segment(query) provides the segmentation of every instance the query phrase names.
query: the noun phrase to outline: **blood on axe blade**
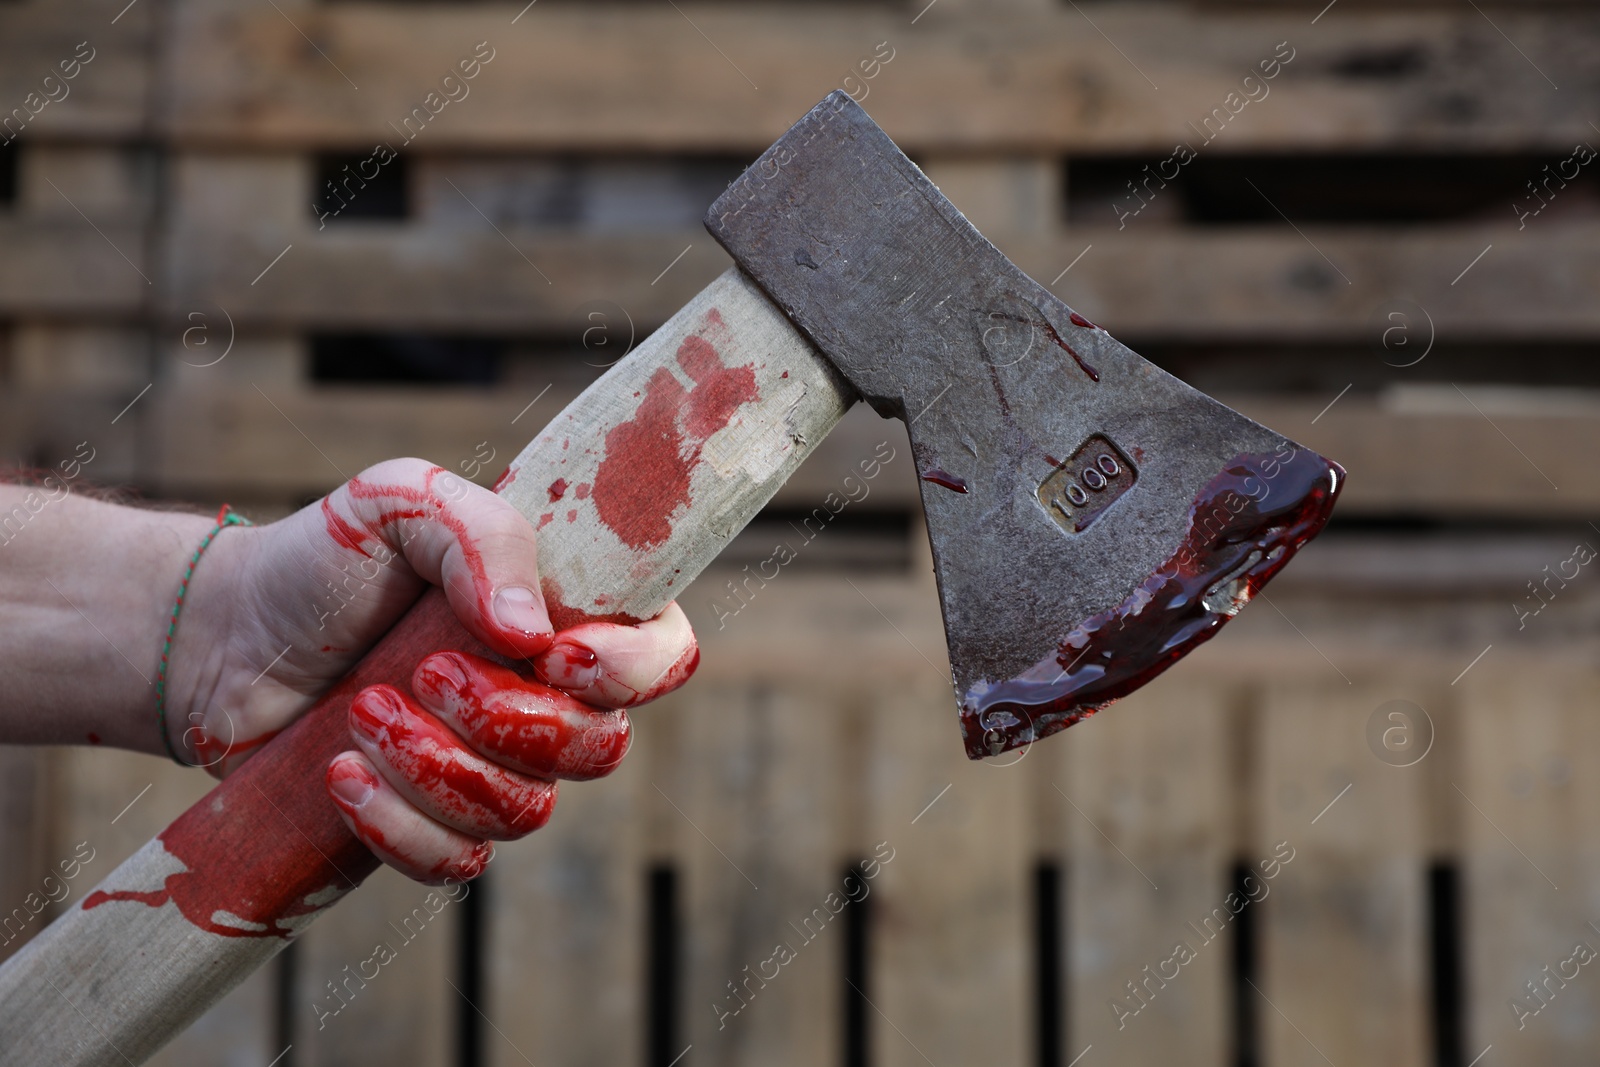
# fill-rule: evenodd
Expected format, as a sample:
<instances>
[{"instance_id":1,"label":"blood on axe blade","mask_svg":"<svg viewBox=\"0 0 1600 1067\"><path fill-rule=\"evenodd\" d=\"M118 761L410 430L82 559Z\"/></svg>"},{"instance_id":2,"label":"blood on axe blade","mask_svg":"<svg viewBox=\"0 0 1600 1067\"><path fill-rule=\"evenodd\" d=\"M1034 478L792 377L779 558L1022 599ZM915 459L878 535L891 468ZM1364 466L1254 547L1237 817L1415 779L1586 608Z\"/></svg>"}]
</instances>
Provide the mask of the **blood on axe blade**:
<instances>
[{"instance_id":1,"label":"blood on axe blade","mask_svg":"<svg viewBox=\"0 0 1600 1067\"><path fill-rule=\"evenodd\" d=\"M738 263L880 413L905 419L919 470L966 750L975 759L1016 748L1069 726L1141 686L1218 631L1326 522L1345 476L1341 467L1246 418L1152 365L1079 315L1017 268L977 231L848 95L835 91L774 144L709 210L705 224Z\"/></svg>"}]
</instances>

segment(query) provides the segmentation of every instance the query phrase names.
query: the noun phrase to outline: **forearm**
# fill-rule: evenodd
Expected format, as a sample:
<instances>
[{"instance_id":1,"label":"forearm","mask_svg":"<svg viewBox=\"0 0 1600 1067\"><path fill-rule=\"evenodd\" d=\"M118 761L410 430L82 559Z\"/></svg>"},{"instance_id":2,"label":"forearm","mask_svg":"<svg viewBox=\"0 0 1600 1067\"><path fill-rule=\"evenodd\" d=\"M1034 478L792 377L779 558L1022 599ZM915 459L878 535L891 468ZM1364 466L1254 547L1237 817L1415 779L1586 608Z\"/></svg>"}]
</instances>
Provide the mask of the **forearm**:
<instances>
[{"instance_id":1,"label":"forearm","mask_svg":"<svg viewBox=\"0 0 1600 1067\"><path fill-rule=\"evenodd\" d=\"M55 496L37 487L0 485L0 724L0 743L99 743L150 752L162 751L155 723L157 669L172 606L185 565L211 524L209 517L126 508L69 494Z\"/></svg>"}]
</instances>

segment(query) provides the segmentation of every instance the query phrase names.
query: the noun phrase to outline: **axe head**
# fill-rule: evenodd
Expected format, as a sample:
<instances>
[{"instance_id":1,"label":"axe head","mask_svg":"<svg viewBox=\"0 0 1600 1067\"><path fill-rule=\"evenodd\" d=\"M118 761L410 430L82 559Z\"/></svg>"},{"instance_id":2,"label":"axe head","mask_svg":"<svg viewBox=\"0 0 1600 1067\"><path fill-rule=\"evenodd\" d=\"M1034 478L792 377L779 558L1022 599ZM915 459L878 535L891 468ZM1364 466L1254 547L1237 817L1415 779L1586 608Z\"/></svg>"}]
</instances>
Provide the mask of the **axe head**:
<instances>
[{"instance_id":1,"label":"axe head","mask_svg":"<svg viewBox=\"0 0 1600 1067\"><path fill-rule=\"evenodd\" d=\"M1023 746L1075 723L1145 683L1218 631L1325 523L1345 477L1341 467L1235 412L1152 365L1076 313L1009 261L972 226L848 95L835 91L773 145L708 211L707 229L877 411L905 419L919 473L966 750L975 759Z\"/></svg>"}]
</instances>

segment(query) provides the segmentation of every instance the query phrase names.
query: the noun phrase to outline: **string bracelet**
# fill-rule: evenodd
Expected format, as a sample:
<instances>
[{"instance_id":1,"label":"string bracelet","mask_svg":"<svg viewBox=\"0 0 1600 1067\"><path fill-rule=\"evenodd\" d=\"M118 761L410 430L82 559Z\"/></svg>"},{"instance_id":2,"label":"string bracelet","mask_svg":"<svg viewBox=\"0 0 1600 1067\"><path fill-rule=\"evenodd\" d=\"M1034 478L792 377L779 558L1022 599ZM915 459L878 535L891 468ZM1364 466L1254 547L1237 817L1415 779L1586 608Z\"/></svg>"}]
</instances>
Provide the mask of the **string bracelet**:
<instances>
[{"instance_id":1,"label":"string bracelet","mask_svg":"<svg viewBox=\"0 0 1600 1067\"><path fill-rule=\"evenodd\" d=\"M181 580L178 593L171 612L155 680L157 726L164 748L170 757L181 766L190 767L173 746L166 723L166 690L169 659L180 613L184 605L191 578L202 555L222 530L229 526L253 526L249 520L234 513L229 505L223 504L217 514L213 528L204 536L190 558Z\"/></svg>"}]
</instances>

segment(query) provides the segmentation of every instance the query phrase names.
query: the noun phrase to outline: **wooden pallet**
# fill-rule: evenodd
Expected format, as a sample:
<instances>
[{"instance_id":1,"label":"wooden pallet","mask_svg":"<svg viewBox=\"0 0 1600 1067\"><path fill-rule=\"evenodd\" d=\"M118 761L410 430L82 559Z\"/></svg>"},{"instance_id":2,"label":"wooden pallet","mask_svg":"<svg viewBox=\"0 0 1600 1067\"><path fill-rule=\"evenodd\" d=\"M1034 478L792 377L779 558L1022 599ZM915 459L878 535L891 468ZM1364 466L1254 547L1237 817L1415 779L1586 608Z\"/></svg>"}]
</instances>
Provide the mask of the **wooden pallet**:
<instances>
[{"instance_id":1,"label":"wooden pallet","mask_svg":"<svg viewBox=\"0 0 1600 1067\"><path fill-rule=\"evenodd\" d=\"M1493 1044L1485 1063L1589 1063L1600 983L1575 979L1521 1029L1507 1003L1594 933L1583 905L1600 887L1587 813L1596 598L1581 583L1521 632L1509 607L1598 512L1594 396L1514 386L1529 355L1598 339L1596 227L1577 189L1520 231L1511 212L1412 225L1193 224L1161 205L1120 229L1111 211L1073 212L1073 159L1160 160L1286 41L1295 55L1206 156L1450 153L1559 160L1596 134L1580 88L1594 80L1600 19L1584 6L1305 3L735 5L284 3L20 3L0 5L0 105L19 103L86 38L96 56L15 142L15 200L0 210L0 448L16 462L47 466L91 441L94 480L275 517L389 455L419 454L487 482L513 453L633 336L644 336L728 263L695 222L709 175L754 155L831 88L862 92L865 106L1002 249L1071 304L1135 345L1243 348L1373 364L1352 392L1237 391L1222 398L1349 467L1340 521L1454 523L1447 534L1328 536L1218 639L1140 694L1003 769L960 758L934 593L903 430L856 411L686 601L706 652L695 684L638 716L636 751L610 781L567 789L553 825L500 855L479 897L418 918L427 891L384 874L160 1057L178 1064L282 1064L457 1063L468 1030L488 1063L655 1064L832 1062L862 1025L875 1063L1034 1063L1041 1040L1056 1062L1236 1064L1239 1034L1254 1034L1261 1064L1433 1064L1432 907L1460 888L1460 1067ZM93 850L70 900L200 795L207 782L143 757L98 751L0 752L0 907L25 901L83 843ZM312 355L324 338L357 333L500 338L507 351L492 387L318 381ZM404 150L408 192L397 217L317 223L317 174L331 154L368 154L481 41L495 56ZM852 527L831 530L729 619L713 606L794 513L808 511L883 440L898 448ZM1295 855L1246 914L1253 959L1189 930L1228 897L1236 863L1258 865L1285 841ZM1382 703L1403 698L1432 716L1436 747L1415 767L1388 766L1368 747L1368 721ZM1430 315L1442 350L1424 376L1382 365L1380 312L1402 298ZM798 926L882 843L892 850L867 899L806 941ZM1505 375L1453 382L1436 363L1465 341L1504 347ZM668 880L676 889L676 1012L653 974ZM1133 1016L1131 991L1186 938L1196 955ZM799 951L735 1016L730 992L788 939ZM350 979L381 939L403 945L375 979ZM1041 1005L1036 960L1059 962L1058 997ZM61 906L54 903L18 926L2 957ZM484 983L465 1003L466 942ZM865 977L870 1005L849 996L848 976ZM1038 914L1061 925L1041 947Z\"/></svg>"}]
</instances>

